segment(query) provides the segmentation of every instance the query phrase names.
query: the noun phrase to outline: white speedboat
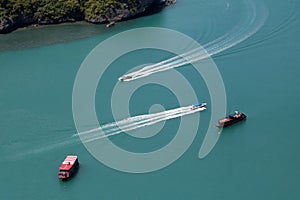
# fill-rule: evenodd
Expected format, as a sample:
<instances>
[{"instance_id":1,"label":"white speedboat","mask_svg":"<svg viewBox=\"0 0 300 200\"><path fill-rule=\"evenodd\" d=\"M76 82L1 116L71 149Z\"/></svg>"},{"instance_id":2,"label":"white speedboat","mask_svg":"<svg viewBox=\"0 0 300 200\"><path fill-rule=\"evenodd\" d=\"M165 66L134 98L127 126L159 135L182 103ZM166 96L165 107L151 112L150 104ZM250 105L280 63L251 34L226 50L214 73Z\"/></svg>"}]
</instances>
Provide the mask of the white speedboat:
<instances>
[{"instance_id":1,"label":"white speedboat","mask_svg":"<svg viewBox=\"0 0 300 200\"><path fill-rule=\"evenodd\" d=\"M125 75L121 77L117 80L121 81L125 81L133 78L132 77L132 76Z\"/></svg>"},{"instance_id":2,"label":"white speedboat","mask_svg":"<svg viewBox=\"0 0 300 200\"><path fill-rule=\"evenodd\" d=\"M192 105L192 110L194 110L199 108L203 108L208 104L206 103L199 103Z\"/></svg>"}]
</instances>

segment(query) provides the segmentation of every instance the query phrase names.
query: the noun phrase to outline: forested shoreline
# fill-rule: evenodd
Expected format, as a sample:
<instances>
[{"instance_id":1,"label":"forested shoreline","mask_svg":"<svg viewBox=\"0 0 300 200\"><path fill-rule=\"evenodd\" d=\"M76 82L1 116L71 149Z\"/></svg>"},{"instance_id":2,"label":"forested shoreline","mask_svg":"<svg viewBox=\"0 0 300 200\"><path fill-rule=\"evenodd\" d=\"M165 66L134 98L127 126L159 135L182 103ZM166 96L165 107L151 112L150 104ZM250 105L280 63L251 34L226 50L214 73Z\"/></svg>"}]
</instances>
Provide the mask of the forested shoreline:
<instances>
[{"instance_id":1,"label":"forested shoreline","mask_svg":"<svg viewBox=\"0 0 300 200\"><path fill-rule=\"evenodd\" d=\"M84 20L93 23L102 23L113 22L122 20L153 12L157 12L171 1L159 0L0 0L0 33L7 33L12 31L19 27L35 24L49 24Z\"/></svg>"}]
</instances>

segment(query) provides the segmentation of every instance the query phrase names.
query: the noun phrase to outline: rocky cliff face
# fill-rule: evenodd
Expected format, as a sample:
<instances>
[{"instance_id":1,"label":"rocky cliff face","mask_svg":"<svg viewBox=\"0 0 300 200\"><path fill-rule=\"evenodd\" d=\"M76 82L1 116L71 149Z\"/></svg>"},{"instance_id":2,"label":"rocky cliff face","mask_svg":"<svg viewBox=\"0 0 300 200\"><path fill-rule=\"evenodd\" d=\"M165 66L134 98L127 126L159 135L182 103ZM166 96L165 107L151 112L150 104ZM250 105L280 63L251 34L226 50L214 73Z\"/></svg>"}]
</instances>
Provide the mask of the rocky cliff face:
<instances>
[{"instance_id":1,"label":"rocky cliff face","mask_svg":"<svg viewBox=\"0 0 300 200\"><path fill-rule=\"evenodd\" d=\"M15 22L14 20L9 18L10 19L4 19L0 20L0 33L6 33L12 31L14 28Z\"/></svg>"},{"instance_id":2,"label":"rocky cliff face","mask_svg":"<svg viewBox=\"0 0 300 200\"><path fill-rule=\"evenodd\" d=\"M16 29L16 28L28 25L34 23L34 20L32 15L24 16L26 15L20 15L20 16L12 18L4 19L0 20L0 33L8 33Z\"/></svg>"},{"instance_id":3,"label":"rocky cliff face","mask_svg":"<svg viewBox=\"0 0 300 200\"><path fill-rule=\"evenodd\" d=\"M101 23L114 22L132 18L147 14L149 14L160 11L161 10L167 5L165 0L140 0L140 4L138 6L132 7L131 7L127 4L126 3L122 4L120 8L112 8L108 10L103 14L101 14L94 18L85 18L86 21L93 23Z\"/></svg>"}]
</instances>

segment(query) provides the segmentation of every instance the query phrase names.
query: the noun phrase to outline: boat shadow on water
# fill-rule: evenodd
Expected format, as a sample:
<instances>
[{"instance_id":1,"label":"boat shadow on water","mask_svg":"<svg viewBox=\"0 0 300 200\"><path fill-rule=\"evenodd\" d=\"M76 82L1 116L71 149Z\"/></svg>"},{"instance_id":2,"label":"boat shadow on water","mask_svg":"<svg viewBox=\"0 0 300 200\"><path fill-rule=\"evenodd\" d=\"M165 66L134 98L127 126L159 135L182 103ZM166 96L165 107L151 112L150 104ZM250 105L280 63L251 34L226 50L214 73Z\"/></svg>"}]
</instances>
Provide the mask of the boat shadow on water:
<instances>
[{"instance_id":1,"label":"boat shadow on water","mask_svg":"<svg viewBox=\"0 0 300 200\"><path fill-rule=\"evenodd\" d=\"M216 127L218 129L218 133L219 135L228 134L242 133L245 128L247 124L247 120L243 120L238 123L233 124L228 127L224 128Z\"/></svg>"}]
</instances>

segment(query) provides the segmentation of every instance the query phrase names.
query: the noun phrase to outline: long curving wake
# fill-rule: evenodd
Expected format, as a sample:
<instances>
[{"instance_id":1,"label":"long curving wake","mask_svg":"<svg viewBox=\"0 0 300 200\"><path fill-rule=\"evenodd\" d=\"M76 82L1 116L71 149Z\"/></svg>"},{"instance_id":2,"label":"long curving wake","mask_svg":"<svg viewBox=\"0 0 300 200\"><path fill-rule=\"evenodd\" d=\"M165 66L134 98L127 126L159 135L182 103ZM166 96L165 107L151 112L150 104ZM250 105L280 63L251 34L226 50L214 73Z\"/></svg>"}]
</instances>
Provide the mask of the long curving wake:
<instances>
[{"instance_id":1,"label":"long curving wake","mask_svg":"<svg viewBox=\"0 0 300 200\"><path fill-rule=\"evenodd\" d=\"M191 114L202 111L206 109L205 107L200 107L196 108L192 106L185 106L187 107L182 107L169 110L160 112L159 113L140 115L128 118L118 121L112 123L106 124L94 129L81 132L73 135L73 136L80 136L82 141L82 142L86 143L101 139L107 137L119 134L125 132L152 125L157 123L176 118Z\"/></svg>"},{"instance_id":2,"label":"long curving wake","mask_svg":"<svg viewBox=\"0 0 300 200\"><path fill-rule=\"evenodd\" d=\"M263 25L267 19L267 15L265 10L259 11L259 8L252 1L248 1L244 0L248 12L246 17L241 21L230 31L224 35L204 45L203 48L198 48L194 49L182 54L160 62L150 65L144 67L136 71L126 74L119 78L120 81L130 81L145 77L150 75L156 73L183 66L188 64L202 60L211 56L217 54L234 46L238 44L247 39L258 31Z\"/></svg>"}]
</instances>

